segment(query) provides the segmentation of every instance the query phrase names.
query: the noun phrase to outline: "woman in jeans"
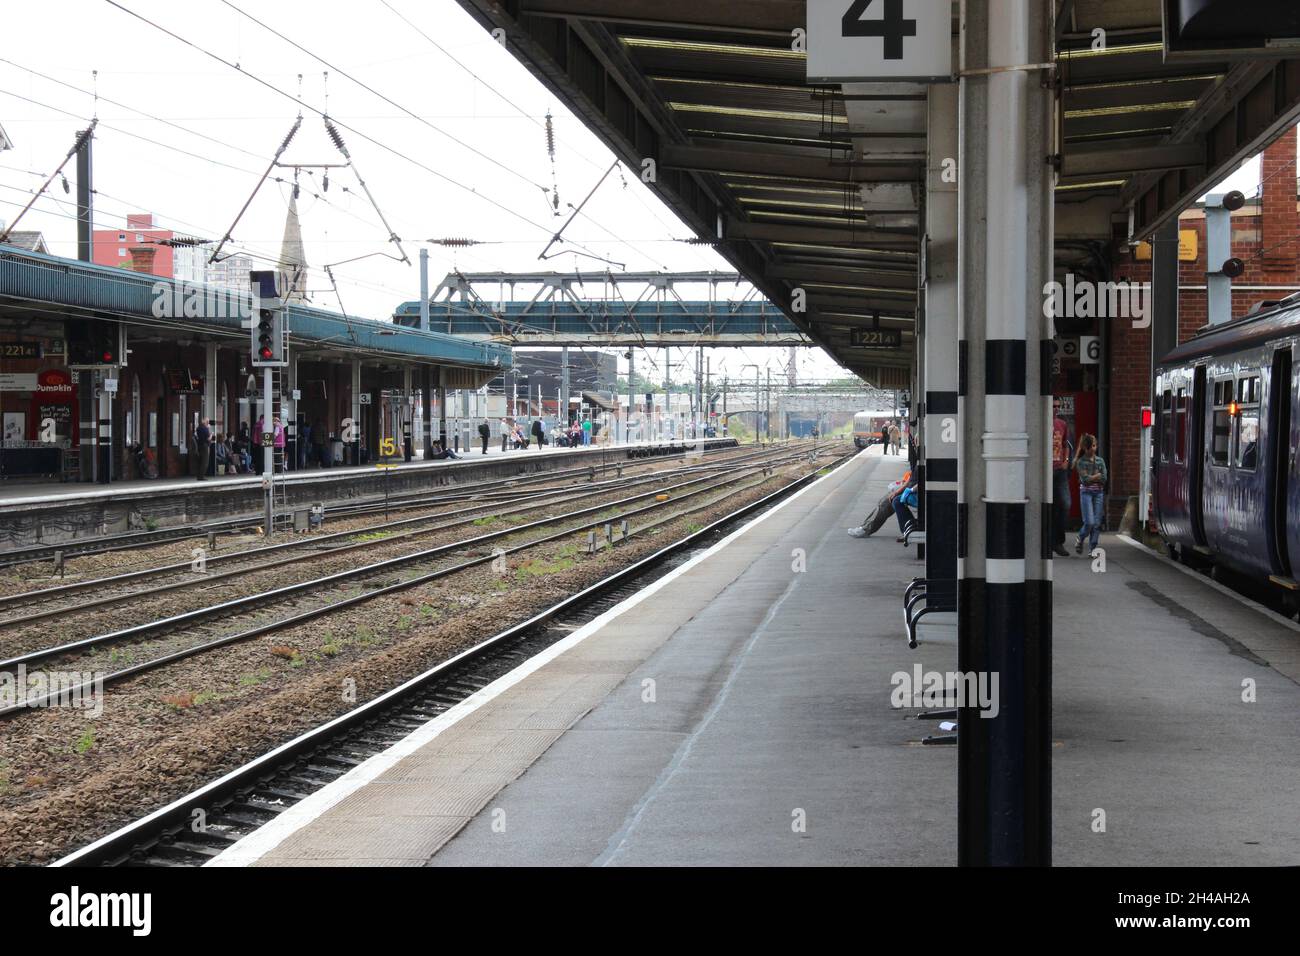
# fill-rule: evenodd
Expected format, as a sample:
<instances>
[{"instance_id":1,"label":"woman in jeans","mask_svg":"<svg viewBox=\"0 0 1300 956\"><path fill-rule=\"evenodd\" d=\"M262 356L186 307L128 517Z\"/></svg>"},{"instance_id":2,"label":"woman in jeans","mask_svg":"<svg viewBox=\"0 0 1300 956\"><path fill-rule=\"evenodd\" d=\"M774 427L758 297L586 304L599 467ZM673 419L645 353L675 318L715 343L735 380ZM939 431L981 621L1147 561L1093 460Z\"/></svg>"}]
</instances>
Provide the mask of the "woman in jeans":
<instances>
[{"instance_id":1,"label":"woman in jeans","mask_svg":"<svg viewBox=\"0 0 1300 956\"><path fill-rule=\"evenodd\" d=\"M1085 535L1089 536L1089 553L1097 548L1104 505L1104 492L1108 477L1106 462L1096 454L1097 444L1095 437L1085 433L1081 438L1075 464L1080 487L1080 503L1083 523L1076 540L1076 554L1081 553Z\"/></svg>"}]
</instances>

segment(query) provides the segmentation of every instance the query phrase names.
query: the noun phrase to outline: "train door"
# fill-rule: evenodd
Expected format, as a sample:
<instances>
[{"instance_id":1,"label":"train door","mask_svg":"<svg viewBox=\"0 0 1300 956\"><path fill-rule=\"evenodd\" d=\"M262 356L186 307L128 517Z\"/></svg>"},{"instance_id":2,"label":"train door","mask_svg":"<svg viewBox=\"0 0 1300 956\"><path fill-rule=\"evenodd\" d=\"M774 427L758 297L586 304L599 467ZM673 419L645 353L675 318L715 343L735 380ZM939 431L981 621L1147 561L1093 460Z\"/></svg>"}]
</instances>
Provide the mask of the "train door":
<instances>
[{"instance_id":1,"label":"train door","mask_svg":"<svg viewBox=\"0 0 1300 956\"><path fill-rule=\"evenodd\" d=\"M1290 345L1275 350L1272 363L1267 425L1268 457L1268 480L1266 485L1265 516L1271 559L1275 573L1286 578L1292 577L1288 531L1288 493L1291 486L1292 463L1291 440L1292 378L1292 358Z\"/></svg>"},{"instance_id":2,"label":"train door","mask_svg":"<svg viewBox=\"0 0 1300 956\"><path fill-rule=\"evenodd\" d=\"M1193 536L1197 545L1204 547L1207 543L1204 527L1204 480L1206 412L1207 394L1205 365L1196 365L1194 376L1192 410L1190 428L1191 446L1188 452L1188 486L1187 493Z\"/></svg>"}]
</instances>

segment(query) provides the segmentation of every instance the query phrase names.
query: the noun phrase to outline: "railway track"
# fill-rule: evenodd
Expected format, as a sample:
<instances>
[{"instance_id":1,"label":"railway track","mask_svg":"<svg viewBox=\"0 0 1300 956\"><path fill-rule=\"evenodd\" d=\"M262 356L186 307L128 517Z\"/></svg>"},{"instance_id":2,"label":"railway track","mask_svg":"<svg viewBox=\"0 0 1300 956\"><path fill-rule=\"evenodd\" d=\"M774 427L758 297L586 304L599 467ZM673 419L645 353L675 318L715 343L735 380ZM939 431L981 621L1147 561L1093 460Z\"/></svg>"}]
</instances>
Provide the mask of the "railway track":
<instances>
[{"instance_id":1,"label":"railway track","mask_svg":"<svg viewBox=\"0 0 1300 956\"><path fill-rule=\"evenodd\" d=\"M126 532L59 543L34 545L0 551L0 570L37 562L54 561L59 554L65 559L110 553L203 538L211 534L226 534L262 527L264 517L259 513L180 527ZM584 475L595 469L639 467L665 460L700 453L685 445L670 445L647 447L656 454L619 458L612 464L603 456L589 465L549 472L463 484L439 497L445 501L461 500L490 488L552 481L560 477ZM406 505L416 508L428 503L427 491L387 497L378 495L359 501L332 505L328 512L333 517L346 517L400 510ZM708 447L702 454L708 455L725 453L741 446ZM277 525L286 526L291 522L291 515L277 515Z\"/></svg>"},{"instance_id":2,"label":"railway track","mask_svg":"<svg viewBox=\"0 0 1300 956\"><path fill-rule=\"evenodd\" d=\"M186 646L173 646L147 660L98 677L103 687L217 648L263 636L385 595L415 587L611 523L610 512L616 511L622 521L660 510L675 514L684 501L729 486L807 456L769 453L743 469L732 468L719 480L714 472L665 486L655 475L654 489L555 516L546 517L357 567L112 631L13 656L0 662L0 671L6 673L108 646L117 646L149 638L174 642L187 636L192 639ZM0 710L0 717L14 716L40 706L52 705L86 691L95 681L17 702ZM216 620L222 625L269 607L280 607L274 617L231 632L214 633L208 622ZM298 609L298 598L334 589L343 584L362 585L360 593ZM561 528L512 546L484 552L483 546L522 534L557 527ZM418 571L419 566L466 550L480 554L431 571ZM375 581L376 577L416 566L417 574L403 579ZM80 607L70 607L65 613L76 613ZM650 501L633 509L633 504Z\"/></svg>"},{"instance_id":3,"label":"railway track","mask_svg":"<svg viewBox=\"0 0 1300 956\"><path fill-rule=\"evenodd\" d=\"M600 482L589 481L553 489L538 489L525 494L518 490L487 493L469 507L396 520L325 534L314 534L287 542L226 553L203 554L202 572L196 572L193 561L183 561L0 596L0 616L17 610L22 616L0 618L0 629L61 617L175 590L208 586L219 581L302 562L325 560L348 552L369 549L377 543L388 545L470 524L490 512L497 518L592 497L615 487L621 489L662 481L666 476L714 471L770 456L771 452L740 456L709 464L688 466ZM123 586L170 577L179 579L133 590L119 590ZM59 605L60 600L107 589L114 592ZM249 565L245 562L288 552L304 552ZM500 510L500 503L518 503L518 507ZM212 572L209 567L232 565L231 569ZM367 540L367 536L384 534L382 542ZM442 505L445 499L437 498L426 506Z\"/></svg>"},{"instance_id":4,"label":"railway track","mask_svg":"<svg viewBox=\"0 0 1300 956\"><path fill-rule=\"evenodd\" d=\"M168 867L201 865L292 806L524 662L689 559L692 551L710 544L741 519L768 508L818 477L813 471L783 487L728 514L531 617L496 634L381 695L281 745L180 798L54 862L53 866L137 866ZM829 467L837 467L854 456L849 454L835 459Z\"/></svg>"}]
</instances>

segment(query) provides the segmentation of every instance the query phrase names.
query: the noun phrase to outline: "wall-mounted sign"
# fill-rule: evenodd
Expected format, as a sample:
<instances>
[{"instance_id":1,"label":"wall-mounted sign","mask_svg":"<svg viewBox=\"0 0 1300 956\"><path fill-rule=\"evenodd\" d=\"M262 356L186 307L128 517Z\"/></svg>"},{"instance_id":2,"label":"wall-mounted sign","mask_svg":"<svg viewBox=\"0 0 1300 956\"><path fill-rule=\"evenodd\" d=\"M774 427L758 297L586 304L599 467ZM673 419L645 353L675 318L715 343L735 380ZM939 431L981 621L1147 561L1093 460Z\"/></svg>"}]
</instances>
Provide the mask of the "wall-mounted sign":
<instances>
[{"instance_id":1,"label":"wall-mounted sign","mask_svg":"<svg viewBox=\"0 0 1300 956\"><path fill-rule=\"evenodd\" d=\"M189 369L181 368L168 368L165 373L168 389L175 393L199 392L203 391L203 378L192 375Z\"/></svg>"},{"instance_id":2,"label":"wall-mounted sign","mask_svg":"<svg viewBox=\"0 0 1300 956\"><path fill-rule=\"evenodd\" d=\"M0 391L30 392L37 390L38 378L37 373L14 373L0 372Z\"/></svg>"},{"instance_id":3,"label":"wall-mounted sign","mask_svg":"<svg viewBox=\"0 0 1300 956\"><path fill-rule=\"evenodd\" d=\"M360 405L367 405L371 404L371 395L368 393L361 393L358 400Z\"/></svg>"},{"instance_id":4,"label":"wall-mounted sign","mask_svg":"<svg viewBox=\"0 0 1300 956\"><path fill-rule=\"evenodd\" d=\"M75 387L72 381L71 373L64 369L55 368L42 371L37 375L37 391L44 393L69 395L75 391Z\"/></svg>"},{"instance_id":5,"label":"wall-mounted sign","mask_svg":"<svg viewBox=\"0 0 1300 956\"><path fill-rule=\"evenodd\" d=\"M1198 235L1196 231L1191 229L1184 230L1180 229L1178 235L1178 261L1187 262L1195 262L1198 257ZM1149 261L1152 257L1152 247L1150 242L1145 241L1138 243L1133 254L1137 261Z\"/></svg>"},{"instance_id":6,"label":"wall-mounted sign","mask_svg":"<svg viewBox=\"0 0 1300 956\"><path fill-rule=\"evenodd\" d=\"M1099 364L1100 360L1101 345L1100 338L1096 336L1081 336L1079 340L1079 360L1081 364Z\"/></svg>"},{"instance_id":7,"label":"wall-mounted sign","mask_svg":"<svg viewBox=\"0 0 1300 956\"><path fill-rule=\"evenodd\" d=\"M807 0L807 78L809 82L924 80L946 80L952 78L952 0Z\"/></svg>"},{"instance_id":8,"label":"wall-mounted sign","mask_svg":"<svg viewBox=\"0 0 1300 956\"><path fill-rule=\"evenodd\" d=\"M852 346L881 349L896 350L902 349L902 334L900 329L853 329L850 334L850 338Z\"/></svg>"},{"instance_id":9,"label":"wall-mounted sign","mask_svg":"<svg viewBox=\"0 0 1300 956\"><path fill-rule=\"evenodd\" d=\"M39 342L0 342L0 357L8 359L38 359L43 357L43 349Z\"/></svg>"}]
</instances>

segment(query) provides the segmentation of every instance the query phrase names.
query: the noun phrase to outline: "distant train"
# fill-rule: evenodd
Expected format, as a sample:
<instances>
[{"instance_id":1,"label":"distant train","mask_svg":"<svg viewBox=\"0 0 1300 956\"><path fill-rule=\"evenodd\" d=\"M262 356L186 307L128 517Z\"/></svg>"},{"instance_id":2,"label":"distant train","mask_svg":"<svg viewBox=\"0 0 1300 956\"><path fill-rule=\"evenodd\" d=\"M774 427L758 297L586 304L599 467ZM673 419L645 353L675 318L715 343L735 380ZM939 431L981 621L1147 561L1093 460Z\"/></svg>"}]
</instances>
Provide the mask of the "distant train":
<instances>
[{"instance_id":1,"label":"distant train","mask_svg":"<svg viewBox=\"0 0 1300 956\"><path fill-rule=\"evenodd\" d=\"M1295 572L1300 565L1300 481L1296 457L1300 442L1300 386L1296 379L1297 355L1300 350L1300 295L1291 297L1248 317L1204 331L1169 353L1157 364L1153 462L1154 514L1171 554L1187 563L1210 562L1232 569L1252 579L1277 585L1281 607L1292 615L1300 608Z\"/></svg>"},{"instance_id":2,"label":"distant train","mask_svg":"<svg viewBox=\"0 0 1300 956\"><path fill-rule=\"evenodd\" d=\"M894 417L888 413L875 411L863 411L855 414L853 422L853 439L856 448L862 449L882 441L884 427L894 421Z\"/></svg>"}]
</instances>

